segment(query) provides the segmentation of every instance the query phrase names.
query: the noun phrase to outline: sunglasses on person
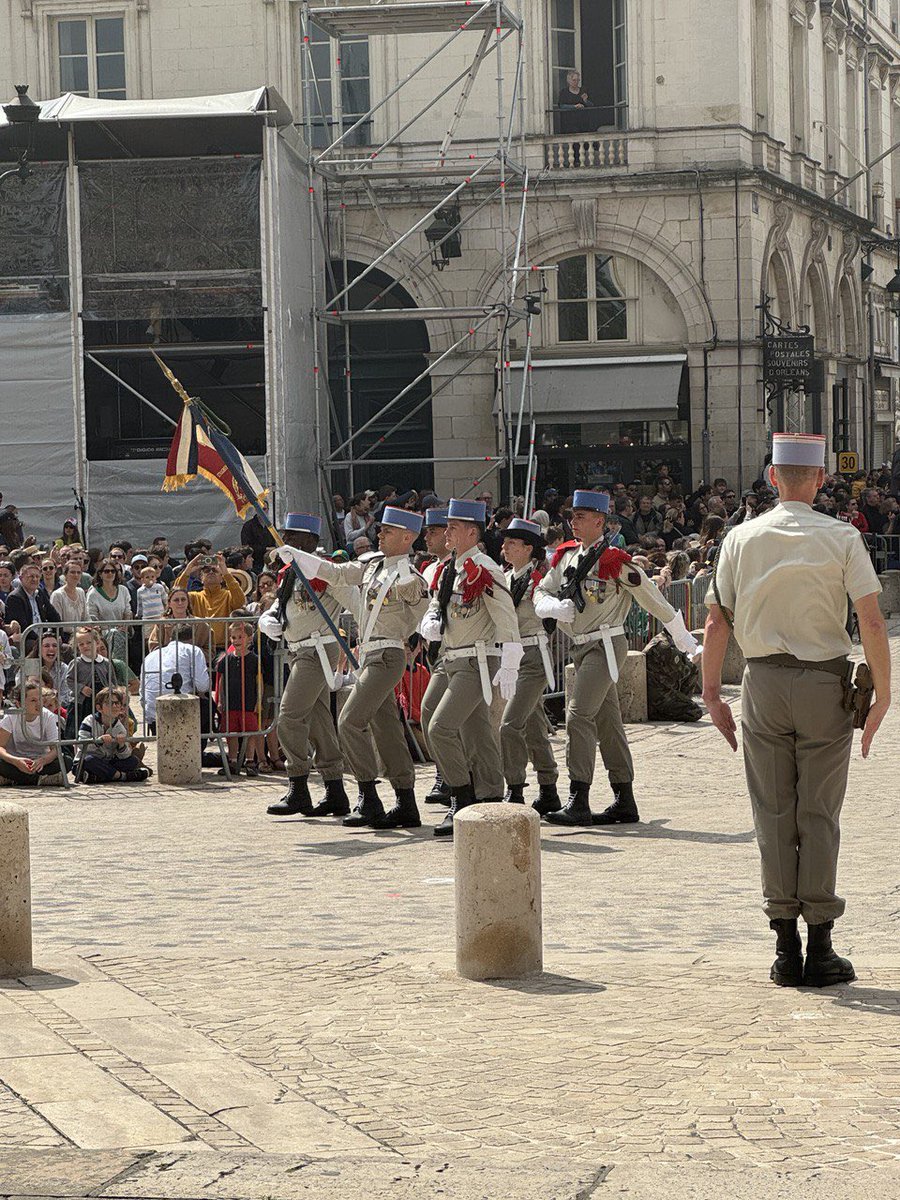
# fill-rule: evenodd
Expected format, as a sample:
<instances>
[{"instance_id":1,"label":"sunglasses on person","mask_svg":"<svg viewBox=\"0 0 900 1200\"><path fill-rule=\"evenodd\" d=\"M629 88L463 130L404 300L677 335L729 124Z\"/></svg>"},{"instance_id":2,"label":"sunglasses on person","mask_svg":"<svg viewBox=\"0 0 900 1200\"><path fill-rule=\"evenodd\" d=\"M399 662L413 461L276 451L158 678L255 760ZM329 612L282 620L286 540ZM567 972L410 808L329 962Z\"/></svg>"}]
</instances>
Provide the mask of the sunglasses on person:
<instances>
[{"instance_id":1,"label":"sunglasses on person","mask_svg":"<svg viewBox=\"0 0 900 1200\"><path fill-rule=\"evenodd\" d=\"M114 569L105 569L100 573L103 575L116 575L118 572Z\"/></svg>"}]
</instances>

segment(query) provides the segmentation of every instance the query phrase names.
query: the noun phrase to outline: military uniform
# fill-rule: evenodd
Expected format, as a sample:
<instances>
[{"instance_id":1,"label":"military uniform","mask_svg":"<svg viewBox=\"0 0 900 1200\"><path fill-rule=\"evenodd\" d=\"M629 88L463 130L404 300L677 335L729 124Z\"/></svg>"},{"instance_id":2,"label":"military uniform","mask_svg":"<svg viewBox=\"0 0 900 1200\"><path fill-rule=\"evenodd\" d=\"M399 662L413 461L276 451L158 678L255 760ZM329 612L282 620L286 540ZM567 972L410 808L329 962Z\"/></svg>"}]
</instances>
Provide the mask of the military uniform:
<instances>
[{"instance_id":1,"label":"military uniform","mask_svg":"<svg viewBox=\"0 0 900 1200\"><path fill-rule=\"evenodd\" d=\"M452 818L459 809L477 801L502 798L504 787L499 744L490 719L493 675L511 656L504 646L519 647L518 622L502 569L477 547L444 565L422 629L425 638L436 623L441 625L441 673L431 679L421 706L426 739L454 799L446 820L435 832L440 836L452 836ZM484 505L477 502L451 501L449 518L484 522ZM483 774L481 786L486 794L477 795L472 785L475 763L480 761ZM442 611L440 598L443 591L448 595L446 610ZM444 572L454 572L445 582Z\"/></svg>"},{"instance_id":2,"label":"military uniform","mask_svg":"<svg viewBox=\"0 0 900 1200\"><path fill-rule=\"evenodd\" d=\"M847 597L854 601L882 590L861 534L852 526L819 513L803 502L784 502L771 511L730 531L717 556L715 580L705 600L733 615L734 635L747 661L742 690L742 727L745 767L761 859L764 909L780 938L779 954L787 965L773 965L772 978L781 983L800 983L796 918L801 915L809 926L827 927L844 912L844 900L836 894L840 814L845 794L853 734L853 718L843 706L843 680L847 675L851 642L846 630ZM776 434L772 465L820 467L824 464L824 438Z\"/></svg>"},{"instance_id":3,"label":"military uniform","mask_svg":"<svg viewBox=\"0 0 900 1200\"><path fill-rule=\"evenodd\" d=\"M575 543L560 547L549 571L535 589L535 610L539 617L560 619L571 642L575 676L566 712L567 760L572 792L568 806L560 812L544 812L550 822L559 824L624 823L639 820L633 794L634 767L622 721L616 684L628 650L623 624L634 601L669 628L687 651L697 645L684 628L683 619L624 551L607 547L581 584L585 608L579 612L571 600L561 602L568 607L562 610L556 596L585 557L591 555L600 542L589 547ZM588 798L598 746L615 796L614 804L596 818L591 815ZM574 506L606 513L609 498L600 493L576 492Z\"/></svg>"},{"instance_id":4,"label":"military uniform","mask_svg":"<svg viewBox=\"0 0 900 1200\"><path fill-rule=\"evenodd\" d=\"M337 639L302 583L298 580L291 586L292 573L288 569L282 582L279 599L260 619L260 630L274 640L283 640L288 652L289 674L281 699L278 722L279 740L285 752L287 771L292 784L288 797L268 809L272 814L282 815L297 812L307 815L342 815L349 807L342 786L343 757L331 713L330 701L339 654ZM313 811L307 785L311 743L315 745L317 765L326 784L327 802ZM313 586L320 604L335 626L339 625L342 610L341 597L325 583L315 582ZM284 528L318 535L321 527L320 517L307 514L289 514Z\"/></svg>"},{"instance_id":5,"label":"military uniform","mask_svg":"<svg viewBox=\"0 0 900 1200\"><path fill-rule=\"evenodd\" d=\"M318 576L339 587L358 589L359 605L357 613L359 674L340 715L338 725L341 742L352 773L361 785L374 784L378 770L372 739L384 764L386 774L399 797L415 787L415 770L394 693L406 667L406 647L409 637L414 633L428 605L428 588L422 576L412 568L408 556L387 558L376 552L355 563L339 564L322 561L318 567ZM383 824L384 812L380 802L368 804L364 821L358 820L359 812L345 821L345 825ZM403 795L407 810L404 825L420 825L414 796ZM392 510L387 508L382 522L390 524Z\"/></svg>"},{"instance_id":6,"label":"military uniform","mask_svg":"<svg viewBox=\"0 0 900 1200\"><path fill-rule=\"evenodd\" d=\"M500 726L500 740L504 772L509 789L507 800L524 803L523 791L529 758L534 766L543 800L556 800L556 808L560 807L555 787L559 771L550 742L550 726L543 707L542 698L547 686L553 687L555 680L546 629L534 610L534 592L544 570L543 564L532 560L519 570L509 570L507 579L518 622L520 640L524 650L514 697L505 705ZM504 531L504 538L515 538L543 547L542 528L532 522L515 518Z\"/></svg>"}]
</instances>

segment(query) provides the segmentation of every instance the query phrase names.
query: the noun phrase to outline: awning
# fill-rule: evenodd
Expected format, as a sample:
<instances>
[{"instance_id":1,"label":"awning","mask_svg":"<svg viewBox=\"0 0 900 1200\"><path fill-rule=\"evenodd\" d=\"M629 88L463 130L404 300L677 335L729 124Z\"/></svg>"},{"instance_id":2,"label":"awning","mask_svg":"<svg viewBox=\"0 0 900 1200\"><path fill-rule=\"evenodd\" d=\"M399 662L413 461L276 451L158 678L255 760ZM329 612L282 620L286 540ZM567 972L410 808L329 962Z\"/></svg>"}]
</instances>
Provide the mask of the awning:
<instances>
[{"instance_id":1,"label":"awning","mask_svg":"<svg viewBox=\"0 0 900 1200\"><path fill-rule=\"evenodd\" d=\"M537 423L572 423L632 420L639 421L677 420L682 378L687 357L684 353L675 355L622 357L602 359L580 359L532 360L532 387L534 416ZM518 412L521 393L523 362L513 362L511 372L512 393L509 404L514 414Z\"/></svg>"},{"instance_id":2,"label":"awning","mask_svg":"<svg viewBox=\"0 0 900 1200\"><path fill-rule=\"evenodd\" d=\"M64 123L90 121L143 120L254 116L273 116L276 124L290 124L292 120L290 109L274 88L261 87L250 91L218 95L168 99L140 100L113 100L84 97L71 93L41 103L40 122ZM7 125L8 121L0 108L0 127Z\"/></svg>"}]
</instances>

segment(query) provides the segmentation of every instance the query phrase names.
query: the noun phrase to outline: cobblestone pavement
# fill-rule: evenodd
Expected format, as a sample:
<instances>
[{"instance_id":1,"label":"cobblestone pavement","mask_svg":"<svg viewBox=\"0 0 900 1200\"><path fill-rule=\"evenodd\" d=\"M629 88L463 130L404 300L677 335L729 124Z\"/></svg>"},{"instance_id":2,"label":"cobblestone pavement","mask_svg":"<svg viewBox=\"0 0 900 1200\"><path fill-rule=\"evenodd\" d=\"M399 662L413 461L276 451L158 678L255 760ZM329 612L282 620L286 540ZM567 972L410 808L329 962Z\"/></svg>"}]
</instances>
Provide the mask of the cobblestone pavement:
<instances>
[{"instance_id":1,"label":"cobblestone pavement","mask_svg":"<svg viewBox=\"0 0 900 1200\"><path fill-rule=\"evenodd\" d=\"M156 1183L107 1195L181 1195L158 1189L210 1155L233 1156L213 1174L250 1180L242 1155L265 1155L282 1182L258 1184L259 1196L291 1196L281 1155L340 1165L324 1171L358 1179L446 1160L458 1171L509 1170L522 1197L535 1164L567 1170L570 1190L534 1187L540 1195L603 1195L624 1170L655 1169L659 1191L622 1186L622 1195L712 1195L662 1181L666 1171L740 1172L734 1195L778 1195L776 1179L859 1179L857 1193L900 1198L900 1134L898 1128L900 965L896 844L900 713L893 711L868 764L855 756L845 816L841 887L849 902L836 942L855 957L859 983L822 992L773 988L767 981L772 939L759 907L757 855L740 764L709 725L631 727L644 825L620 830L543 831L546 976L523 984L473 984L452 970L452 849L429 832L352 834L331 821L272 820L263 813L278 783L208 779L202 789L100 788L30 793L36 959L46 973L0 984L0 1195L88 1195L93 1159L72 1159L66 1189L41 1183L27 1153L47 1166L79 1147L93 1154L157 1152L160 1158L137 1163ZM371 1195L412 1195L404 1183L369 1183ZM198 1195L256 1197L250 1185L229 1194L195 1183ZM435 1174L434 1193L458 1194ZM598 783L594 806L607 801Z\"/></svg>"}]
</instances>

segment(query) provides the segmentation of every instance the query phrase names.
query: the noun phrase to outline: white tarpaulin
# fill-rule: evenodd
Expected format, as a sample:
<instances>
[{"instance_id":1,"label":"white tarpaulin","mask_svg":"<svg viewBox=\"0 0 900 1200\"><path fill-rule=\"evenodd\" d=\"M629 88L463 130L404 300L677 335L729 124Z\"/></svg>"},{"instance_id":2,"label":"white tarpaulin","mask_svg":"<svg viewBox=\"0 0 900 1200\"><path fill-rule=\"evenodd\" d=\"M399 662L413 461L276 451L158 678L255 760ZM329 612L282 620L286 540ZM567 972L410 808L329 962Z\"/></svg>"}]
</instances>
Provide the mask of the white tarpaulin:
<instances>
[{"instance_id":1,"label":"white tarpaulin","mask_svg":"<svg viewBox=\"0 0 900 1200\"><path fill-rule=\"evenodd\" d=\"M57 98L41 102L40 121L63 123L84 121L151 120L170 118L199 118L221 116L231 117L264 114L276 115L278 124L289 124L292 120L291 112L276 90L264 87L249 91L210 96L183 98L144 100L126 100L96 99L68 93ZM9 123L0 108L0 127Z\"/></svg>"},{"instance_id":2,"label":"white tarpaulin","mask_svg":"<svg viewBox=\"0 0 900 1200\"><path fill-rule=\"evenodd\" d=\"M0 317L0 408L4 423L3 451L0 460L0 488L6 504L16 504L27 534L33 534L39 543L61 535L64 521L73 516L76 452L75 446L72 318L68 313Z\"/></svg>"}]
</instances>

